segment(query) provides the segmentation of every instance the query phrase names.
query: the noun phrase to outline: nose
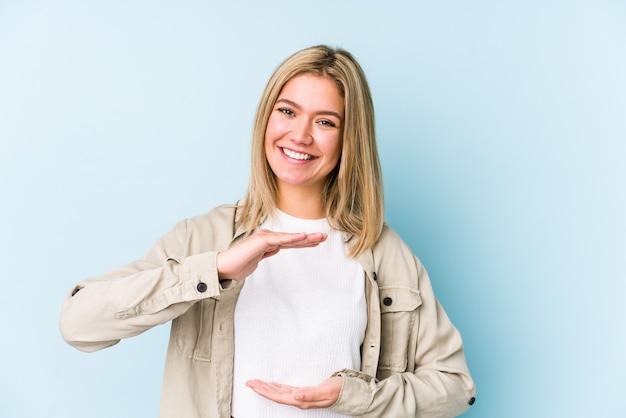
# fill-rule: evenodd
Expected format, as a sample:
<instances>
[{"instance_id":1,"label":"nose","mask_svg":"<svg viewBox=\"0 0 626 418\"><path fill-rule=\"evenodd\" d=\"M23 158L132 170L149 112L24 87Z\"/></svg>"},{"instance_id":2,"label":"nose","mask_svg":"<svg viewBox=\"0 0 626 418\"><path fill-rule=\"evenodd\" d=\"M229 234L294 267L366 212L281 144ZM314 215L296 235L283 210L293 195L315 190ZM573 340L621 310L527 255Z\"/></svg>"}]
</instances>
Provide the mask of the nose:
<instances>
[{"instance_id":1,"label":"nose","mask_svg":"<svg viewBox=\"0 0 626 418\"><path fill-rule=\"evenodd\" d=\"M305 118L296 118L293 123L291 135L292 141L299 144L310 144L313 139L310 122Z\"/></svg>"}]
</instances>

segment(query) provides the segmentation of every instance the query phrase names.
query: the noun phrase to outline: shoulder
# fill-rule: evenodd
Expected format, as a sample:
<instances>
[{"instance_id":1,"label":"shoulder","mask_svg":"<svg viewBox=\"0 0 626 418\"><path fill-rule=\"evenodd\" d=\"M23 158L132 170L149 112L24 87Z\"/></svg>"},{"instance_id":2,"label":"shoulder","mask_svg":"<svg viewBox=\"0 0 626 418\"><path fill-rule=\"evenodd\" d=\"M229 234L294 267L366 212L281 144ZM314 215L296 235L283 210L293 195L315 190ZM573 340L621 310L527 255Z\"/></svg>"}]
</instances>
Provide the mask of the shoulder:
<instances>
[{"instance_id":1,"label":"shoulder","mask_svg":"<svg viewBox=\"0 0 626 418\"><path fill-rule=\"evenodd\" d=\"M207 212L187 219L183 222L186 222L188 227L201 228L209 226L217 227L227 226L232 229L237 211L238 207L237 203L233 204L226 204L218 206Z\"/></svg>"},{"instance_id":2,"label":"shoulder","mask_svg":"<svg viewBox=\"0 0 626 418\"><path fill-rule=\"evenodd\" d=\"M419 259L415 256L410 248L397 232L387 225L385 225L380 236L373 249L374 260L378 270L378 277L387 284L412 287L417 288L419 277L423 274L424 269Z\"/></svg>"},{"instance_id":3,"label":"shoulder","mask_svg":"<svg viewBox=\"0 0 626 418\"><path fill-rule=\"evenodd\" d=\"M398 233L389 226L385 225L380 235L373 248L374 254L380 257L395 255L408 258L413 258L414 256L411 250L404 240L400 237Z\"/></svg>"},{"instance_id":4,"label":"shoulder","mask_svg":"<svg viewBox=\"0 0 626 418\"><path fill-rule=\"evenodd\" d=\"M144 256L144 260L151 260L158 265L169 258L178 258L210 251L221 250L227 248L231 241L233 236L234 222L237 205L221 205L204 214L184 219L176 224L173 228L159 238Z\"/></svg>"},{"instance_id":5,"label":"shoulder","mask_svg":"<svg viewBox=\"0 0 626 418\"><path fill-rule=\"evenodd\" d=\"M176 228L184 231L185 240L190 248L196 248L196 251L217 248L224 248L229 245L235 233L235 219L237 212L237 204L219 205L206 213L198 215L185 219L178 224Z\"/></svg>"}]
</instances>

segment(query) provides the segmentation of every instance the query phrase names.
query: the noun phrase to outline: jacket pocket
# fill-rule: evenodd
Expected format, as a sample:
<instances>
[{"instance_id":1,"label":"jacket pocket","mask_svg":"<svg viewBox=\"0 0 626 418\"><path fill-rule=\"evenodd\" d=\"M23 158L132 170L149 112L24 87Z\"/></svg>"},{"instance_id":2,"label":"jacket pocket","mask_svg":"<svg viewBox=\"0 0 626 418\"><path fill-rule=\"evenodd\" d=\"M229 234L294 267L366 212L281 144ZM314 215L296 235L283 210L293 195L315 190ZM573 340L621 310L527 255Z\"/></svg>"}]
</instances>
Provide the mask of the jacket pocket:
<instances>
[{"instance_id":1,"label":"jacket pocket","mask_svg":"<svg viewBox=\"0 0 626 418\"><path fill-rule=\"evenodd\" d=\"M383 286L379 288L381 316L381 347L378 370L383 372L384 376L378 376L385 377L393 373L406 372L408 348L416 317L418 307L423 303L418 289L407 287Z\"/></svg>"},{"instance_id":2,"label":"jacket pocket","mask_svg":"<svg viewBox=\"0 0 626 418\"><path fill-rule=\"evenodd\" d=\"M212 320L206 320L206 315L212 316L215 309L215 299L206 299L194 304L185 314L180 316L173 321L173 333L177 350L181 356L200 361L210 361L211 349Z\"/></svg>"}]
</instances>

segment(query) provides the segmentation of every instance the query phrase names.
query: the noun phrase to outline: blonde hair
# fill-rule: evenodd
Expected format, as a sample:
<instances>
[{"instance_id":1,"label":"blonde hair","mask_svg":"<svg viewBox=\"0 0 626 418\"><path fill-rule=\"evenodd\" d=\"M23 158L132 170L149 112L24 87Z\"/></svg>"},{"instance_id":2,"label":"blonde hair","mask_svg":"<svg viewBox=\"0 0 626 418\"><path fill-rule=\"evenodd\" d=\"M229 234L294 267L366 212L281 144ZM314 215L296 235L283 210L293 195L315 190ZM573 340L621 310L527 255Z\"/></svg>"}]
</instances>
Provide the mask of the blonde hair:
<instances>
[{"instance_id":1,"label":"blonde hair","mask_svg":"<svg viewBox=\"0 0 626 418\"><path fill-rule=\"evenodd\" d=\"M341 49L333 49L323 44L298 51L280 64L268 81L257 110L252 135L251 172L249 186L236 223L250 233L268 216L275 211L278 190L275 176L267 162L264 147L265 134L270 114L283 87L293 77L305 73L328 77L335 82L344 100L344 114L342 148L340 160L335 168L328 176L321 196L323 209L332 227L357 238L349 251L350 256L356 257L364 251L373 247L383 228L384 208L381 169L376 145L373 102L363 70L350 53Z\"/></svg>"}]
</instances>

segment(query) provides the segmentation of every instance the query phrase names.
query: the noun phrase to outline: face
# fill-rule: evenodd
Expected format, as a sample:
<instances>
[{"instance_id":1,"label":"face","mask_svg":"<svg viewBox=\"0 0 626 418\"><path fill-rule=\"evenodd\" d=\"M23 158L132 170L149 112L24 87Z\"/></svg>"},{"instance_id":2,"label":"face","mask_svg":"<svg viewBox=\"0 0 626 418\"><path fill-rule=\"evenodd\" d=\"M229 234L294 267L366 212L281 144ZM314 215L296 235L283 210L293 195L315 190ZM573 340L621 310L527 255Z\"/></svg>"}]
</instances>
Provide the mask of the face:
<instances>
[{"instance_id":1,"label":"face","mask_svg":"<svg viewBox=\"0 0 626 418\"><path fill-rule=\"evenodd\" d=\"M326 77L309 74L302 74L293 78L284 85L273 108L267 124L264 147L267 160L277 180L279 191L283 193L290 188L309 188L312 193L321 191L325 179L338 163L341 154L342 140L342 127L344 116L344 101L334 81Z\"/></svg>"}]
</instances>

